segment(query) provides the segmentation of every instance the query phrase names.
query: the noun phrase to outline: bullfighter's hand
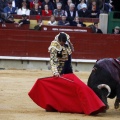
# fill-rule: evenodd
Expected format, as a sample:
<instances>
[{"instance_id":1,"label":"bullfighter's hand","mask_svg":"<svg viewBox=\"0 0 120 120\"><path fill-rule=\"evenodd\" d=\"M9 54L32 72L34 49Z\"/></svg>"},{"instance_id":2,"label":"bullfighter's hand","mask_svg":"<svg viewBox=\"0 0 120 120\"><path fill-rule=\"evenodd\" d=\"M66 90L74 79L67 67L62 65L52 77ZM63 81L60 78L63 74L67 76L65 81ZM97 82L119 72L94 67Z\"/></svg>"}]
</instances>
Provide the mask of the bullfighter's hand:
<instances>
[{"instance_id":1,"label":"bullfighter's hand","mask_svg":"<svg viewBox=\"0 0 120 120\"><path fill-rule=\"evenodd\" d=\"M60 77L60 74L58 73L54 73L55 78L56 77Z\"/></svg>"}]
</instances>

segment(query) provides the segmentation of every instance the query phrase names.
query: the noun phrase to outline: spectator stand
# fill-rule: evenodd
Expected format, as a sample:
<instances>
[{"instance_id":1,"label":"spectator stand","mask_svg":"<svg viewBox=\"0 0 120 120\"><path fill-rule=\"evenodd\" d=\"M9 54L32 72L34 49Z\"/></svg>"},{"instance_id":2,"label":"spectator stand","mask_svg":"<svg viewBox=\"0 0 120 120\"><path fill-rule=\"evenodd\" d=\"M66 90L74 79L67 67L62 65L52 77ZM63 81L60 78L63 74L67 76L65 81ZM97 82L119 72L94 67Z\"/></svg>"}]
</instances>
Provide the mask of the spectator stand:
<instances>
[{"instance_id":1,"label":"spectator stand","mask_svg":"<svg viewBox=\"0 0 120 120\"><path fill-rule=\"evenodd\" d=\"M28 16L29 21L30 19L30 25L25 25L18 29L23 29L21 28L26 29L34 29L34 26L37 25L37 20L41 19L43 23L43 25L47 25L50 18L50 16L42 16L34 15L29 15L31 16ZM84 23L84 25L85 23L87 27L88 26L94 23L95 22L99 22L99 18L80 18L80 21ZM14 19L16 23L17 22L23 17L20 15L14 15ZM7 24L6 22L7 26L5 29L7 28L8 29L12 29L12 25L13 25L12 23ZM58 21L62 19L60 17L56 17L57 22ZM13 27L14 30L16 28L15 25ZM2 26L3 25L0 25L0 29Z\"/></svg>"},{"instance_id":2,"label":"spectator stand","mask_svg":"<svg viewBox=\"0 0 120 120\"><path fill-rule=\"evenodd\" d=\"M88 26L94 23L95 22L99 22L99 18L80 18L80 21L84 23L84 25L85 23L87 27ZM31 15L30 18L30 29L34 29L34 27L37 23L37 16L33 15ZM48 22L50 18L50 16L40 16L39 20L40 18L43 22L43 25L48 25ZM61 17L56 17L57 22L58 21L61 20Z\"/></svg>"}]
</instances>

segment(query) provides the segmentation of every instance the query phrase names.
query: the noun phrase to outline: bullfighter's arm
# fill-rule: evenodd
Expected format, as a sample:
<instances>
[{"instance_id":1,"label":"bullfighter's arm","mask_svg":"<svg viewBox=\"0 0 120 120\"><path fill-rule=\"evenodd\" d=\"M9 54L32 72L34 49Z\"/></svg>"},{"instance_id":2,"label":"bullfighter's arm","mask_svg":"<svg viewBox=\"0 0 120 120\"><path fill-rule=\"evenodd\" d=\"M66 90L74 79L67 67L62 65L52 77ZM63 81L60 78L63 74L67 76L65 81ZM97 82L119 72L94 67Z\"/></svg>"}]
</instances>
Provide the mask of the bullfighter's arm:
<instances>
[{"instance_id":1,"label":"bullfighter's arm","mask_svg":"<svg viewBox=\"0 0 120 120\"><path fill-rule=\"evenodd\" d=\"M57 50L54 48L53 47L50 51L50 62L51 68L53 75L55 75L59 74L57 67L58 65Z\"/></svg>"}]
</instances>

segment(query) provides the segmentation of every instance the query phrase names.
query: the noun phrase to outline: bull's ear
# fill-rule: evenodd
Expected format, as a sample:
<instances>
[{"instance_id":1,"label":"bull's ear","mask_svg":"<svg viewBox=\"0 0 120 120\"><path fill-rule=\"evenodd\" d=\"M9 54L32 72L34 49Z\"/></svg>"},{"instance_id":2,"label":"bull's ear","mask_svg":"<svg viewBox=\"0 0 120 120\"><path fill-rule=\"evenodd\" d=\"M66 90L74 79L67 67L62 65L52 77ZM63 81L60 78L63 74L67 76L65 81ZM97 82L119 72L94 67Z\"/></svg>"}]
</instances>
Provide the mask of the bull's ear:
<instances>
[{"instance_id":1,"label":"bull's ear","mask_svg":"<svg viewBox=\"0 0 120 120\"><path fill-rule=\"evenodd\" d=\"M109 96L111 92L111 88L106 84L101 84L96 87L99 89L100 89L104 88L108 90L108 95L105 97L108 97Z\"/></svg>"}]
</instances>

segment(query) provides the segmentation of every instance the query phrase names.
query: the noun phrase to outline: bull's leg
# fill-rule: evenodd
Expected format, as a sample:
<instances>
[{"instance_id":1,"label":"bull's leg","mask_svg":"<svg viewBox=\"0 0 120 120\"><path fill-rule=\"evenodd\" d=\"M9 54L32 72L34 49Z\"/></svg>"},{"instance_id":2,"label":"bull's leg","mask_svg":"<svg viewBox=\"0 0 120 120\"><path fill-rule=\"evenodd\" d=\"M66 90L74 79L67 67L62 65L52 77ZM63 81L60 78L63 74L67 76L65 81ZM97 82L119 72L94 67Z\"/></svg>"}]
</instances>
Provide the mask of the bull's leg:
<instances>
[{"instance_id":1,"label":"bull's leg","mask_svg":"<svg viewBox=\"0 0 120 120\"><path fill-rule=\"evenodd\" d=\"M93 89L98 97L99 97L106 106L106 110L110 108L109 107L107 99L108 90L104 88L100 89L99 89L96 87L93 88Z\"/></svg>"},{"instance_id":2,"label":"bull's leg","mask_svg":"<svg viewBox=\"0 0 120 120\"><path fill-rule=\"evenodd\" d=\"M120 98L120 84L118 84L116 88L116 90L117 96L114 104L114 108L117 109L119 108Z\"/></svg>"},{"instance_id":3,"label":"bull's leg","mask_svg":"<svg viewBox=\"0 0 120 120\"><path fill-rule=\"evenodd\" d=\"M114 108L117 109L119 108L120 99L116 98L114 105Z\"/></svg>"},{"instance_id":4,"label":"bull's leg","mask_svg":"<svg viewBox=\"0 0 120 120\"><path fill-rule=\"evenodd\" d=\"M106 106L106 110L110 108L109 107L107 99L108 90L105 88L101 88L100 90L99 88L100 97L99 95L100 98Z\"/></svg>"}]
</instances>

